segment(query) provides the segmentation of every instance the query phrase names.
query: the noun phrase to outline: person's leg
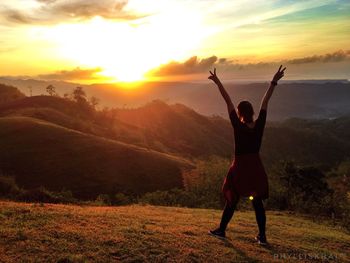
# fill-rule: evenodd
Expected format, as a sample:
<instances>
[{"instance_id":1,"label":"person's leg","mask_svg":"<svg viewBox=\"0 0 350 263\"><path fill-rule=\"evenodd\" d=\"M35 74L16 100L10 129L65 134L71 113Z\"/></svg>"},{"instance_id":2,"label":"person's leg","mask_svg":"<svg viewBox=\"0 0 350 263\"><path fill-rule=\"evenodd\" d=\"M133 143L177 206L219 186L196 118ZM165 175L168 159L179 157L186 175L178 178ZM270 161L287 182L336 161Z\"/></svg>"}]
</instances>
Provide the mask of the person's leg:
<instances>
[{"instance_id":1,"label":"person's leg","mask_svg":"<svg viewBox=\"0 0 350 263\"><path fill-rule=\"evenodd\" d=\"M231 204L226 201L222 216L219 229L224 232L226 229L228 224L232 218L233 215L236 208L237 204L239 200L239 197L237 197Z\"/></svg>"},{"instance_id":2,"label":"person's leg","mask_svg":"<svg viewBox=\"0 0 350 263\"><path fill-rule=\"evenodd\" d=\"M266 216L264 206L261 198L255 197L252 201L253 206L255 211L257 224L258 224L259 232L259 236L261 237L265 237L266 220Z\"/></svg>"},{"instance_id":3,"label":"person's leg","mask_svg":"<svg viewBox=\"0 0 350 263\"><path fill-rule=\"evenodd\" d=\"M225 233L227 226L233 215L234 211L236 208L239 198L238 194L237 197L230 203L226 201L222 216L220 224L220 226L214 230L209 230L209 232L210 234L220 238L225 238L226 234Z\"/></svg>"}]
</instances>

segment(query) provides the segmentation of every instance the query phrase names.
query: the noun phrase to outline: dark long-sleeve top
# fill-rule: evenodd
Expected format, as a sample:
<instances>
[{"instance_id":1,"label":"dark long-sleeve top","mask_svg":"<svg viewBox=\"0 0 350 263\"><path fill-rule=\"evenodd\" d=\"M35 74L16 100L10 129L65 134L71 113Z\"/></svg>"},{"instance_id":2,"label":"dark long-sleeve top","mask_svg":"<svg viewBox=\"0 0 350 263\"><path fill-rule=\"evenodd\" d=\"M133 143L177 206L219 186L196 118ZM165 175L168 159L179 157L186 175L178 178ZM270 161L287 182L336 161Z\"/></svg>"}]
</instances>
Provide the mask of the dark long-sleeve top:
<instances>
[{"instance_id":1,"label":"dark long-sleeve top","mask_svg":"<svg viewBox=\"0 0 350 263\"><path fill-rule=\"evenodd\" d=\"M255 126L253 128L249 128L246 124L240 121L237 115L236 110L232 110L229 115L232 125L234 129L235 151L235 155L249 154L254 153L259 153L266 121L266 117L267 113L265 109L261 109L258 117L255 122Z\"/></svg>"}]
</instances>

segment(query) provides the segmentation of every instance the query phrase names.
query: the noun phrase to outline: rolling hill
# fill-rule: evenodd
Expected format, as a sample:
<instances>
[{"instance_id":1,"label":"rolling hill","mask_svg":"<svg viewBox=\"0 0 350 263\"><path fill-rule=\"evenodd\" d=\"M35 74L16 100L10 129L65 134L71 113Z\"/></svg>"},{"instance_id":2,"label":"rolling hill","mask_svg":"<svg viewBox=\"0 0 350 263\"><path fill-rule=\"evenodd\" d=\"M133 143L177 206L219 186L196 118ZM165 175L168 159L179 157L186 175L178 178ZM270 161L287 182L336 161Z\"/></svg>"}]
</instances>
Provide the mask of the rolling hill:
<instances>
[{"instance_id":1,"label":"rolling hill","mask_svg":"<svg viewBox=\"0 0 350 263\"><path fill-rule=\"evenodd\" d=\"M6 85L0 83L0 104L6 103L18 100L18 99L23 98L26 96L16 88L12 86Z\"/></svg>"},{"instance_id":2,"label":"rolling hill","mask_svg":"<svg viewBox=\"0 0 350 263\"><path fill-rule=\"evenodd\" d=\"M0 106L0 116L24 116L44 120L71 129L85 133L102 137L176 156L194 161L199 158L206 158L212 155L216 155L226 158L232 158L234 149L233 140L233 132L230 122L218 116L208 117L202 115L182 104L168 104L158 99L138 108L118 108L108 111L112 118L102 121L105 116L100 112L82 109L74 102L59 97L43 96L34 96L22 98ZM263 140L262 155L267 164L268 168L282 160L293 160L298 163L309 165L321 165L323 169L328 169L347 158L350 151L350 136L347 128L350 124L350 118L346 116L332 120L306 120L294 118L281 122L268 122Z\"/></svg>"},{"instance_id":3,"label":"rolling hill","mask_svg":"<svg viewBox=\"0 0 350 263\"><path fill-rule=\"evenodd\" d=\"M156 100L141 107L133 109L115 109L116 117L120 122L136 127L141 130L146 136L146 141L150 147L163 151L169 152L189 158L194 157L205 157L209 155L217 155L229 157L233 146L233 135L230 124L226 120L219 118L213 118L204 116L181 104L170 105L160 100Z\"/></svg>"},{"instance_id":4,"label":"rolling hill","mask_svg":"<svg viewBox=\"0 0 350 263\"><path fill-rule=\"evenodd\" d=\"M27 117L1 117L0 122L0 167L5 174L14 175L18 184L25 188L32 188L44 186L51 190L69 189L79 198L93 198L100 193L111 193L122 192L141 193L163 189L169 189L175 187L182 187L182 169L191 167L190 163L179 158L127 144L83 133L41 120Z\"/></svg>"}]
</instances>

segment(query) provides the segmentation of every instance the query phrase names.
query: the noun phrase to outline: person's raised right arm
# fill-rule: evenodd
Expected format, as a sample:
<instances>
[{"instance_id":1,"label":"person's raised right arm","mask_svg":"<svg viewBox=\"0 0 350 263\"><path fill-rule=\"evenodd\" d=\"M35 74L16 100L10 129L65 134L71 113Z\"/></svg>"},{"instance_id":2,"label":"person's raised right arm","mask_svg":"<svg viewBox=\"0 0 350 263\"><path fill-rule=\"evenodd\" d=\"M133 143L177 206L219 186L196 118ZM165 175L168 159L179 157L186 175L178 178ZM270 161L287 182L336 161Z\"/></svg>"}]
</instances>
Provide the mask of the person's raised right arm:
<instances>
[{"instance_id":1,"label":"person's raised right arm","mask_svg":"<svg viewBox=\"0 0 350 263\"><path fill-rule=\"evenodd\" d=\"M210 76L207 78L210 79L218 86L219 90L227 105L227 107L229 115L231 115L232 111L236 110L235 109L230 97L223 86L220 80L216 74L216 68L214 68L214 74L212 71L208 71L210 72Z\"/></svg>"},{"instance_id":2,"label":"person's raised right arm","mask_svg":"<svg viewBox=\"0 0 350 263\"><path fill-rule=\"evenodd\" d=\"M282 64L274 76L272 81L271 81L270 85L265 94L262 100L260 109L265 110L266 112L268 105L269 101L277 84L278 81L284 76L284 72L286 68L285 66L281 71L282 66Z\"/></svg>"}]
</instances>

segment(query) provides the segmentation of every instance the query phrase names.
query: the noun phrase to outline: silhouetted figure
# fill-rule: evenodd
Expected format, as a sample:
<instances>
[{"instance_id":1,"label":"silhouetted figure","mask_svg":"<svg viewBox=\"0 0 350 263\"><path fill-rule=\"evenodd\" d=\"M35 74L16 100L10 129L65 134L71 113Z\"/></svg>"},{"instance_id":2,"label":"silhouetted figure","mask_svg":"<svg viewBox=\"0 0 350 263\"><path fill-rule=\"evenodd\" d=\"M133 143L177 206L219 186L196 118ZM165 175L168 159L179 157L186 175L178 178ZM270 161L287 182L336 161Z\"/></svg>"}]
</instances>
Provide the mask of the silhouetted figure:
<instances>
[{"instance_id":1,"label":"silhouetted figure","mask_svg":"<svg viewBox=\"0 0 350 263\"><path fill-rule=\"evenodd\" d=\"M281 70L282 64L271 81L270 85L263 98L258 117L254 123L253 119L254 111L250 102L246 101L241 101L237 107L238 115L236 111L231 99L216 74L216 69L214 69L214 73L210 71L209 79L213 80L217 85L227 105L229 116L234 129L235 151L235 156L232 164L226 176L222 189L226 201L221 220L220 225L217 229L208 231L209 233L221 238L225 238L225 233L227 226L233 215L240 197L250 197L255 211L257 224L259 229L259 234L254 238L262 245L267 244L265 231L266 223L266 218L263 200L269 197L268 179L259 154L263 134L266 121L267 110L267 106L278 80L283 77L285 68Z\"/></svg>"}]
</instances>

